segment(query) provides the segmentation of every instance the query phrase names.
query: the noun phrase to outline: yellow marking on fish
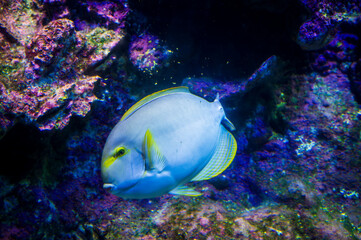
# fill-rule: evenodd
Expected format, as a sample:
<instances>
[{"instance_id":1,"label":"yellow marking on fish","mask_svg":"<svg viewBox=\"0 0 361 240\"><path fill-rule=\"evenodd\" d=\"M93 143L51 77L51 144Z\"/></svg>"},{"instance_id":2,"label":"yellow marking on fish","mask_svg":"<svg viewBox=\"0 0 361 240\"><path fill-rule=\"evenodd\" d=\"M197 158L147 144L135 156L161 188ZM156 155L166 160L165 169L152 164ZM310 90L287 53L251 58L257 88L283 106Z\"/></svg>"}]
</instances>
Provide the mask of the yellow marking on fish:
<instances>
[{"instance_id":1,"label":"yellow marking on fish","mask_svg":"<svg viewBox=\"0 0 361 240\"><path fill-rule=\"evenodd\" d=\"M148 169L157 169L159 172L163 170L166 165L166 160L165 158L160 151L149 129L146 130L144 141L144 146L146 153L146 165Z\"/></svg>"},{"instance_id":2,"label":"yellow marking on fish","mask_svg":"<svg viewBox=\"0 0 361 240\"><path fill-rule=\"evenodd\" d=\"M118 158L122 157L128 153L129 153L130 150L122 146L121 147L117 147L113 150L113 154L106 159L103 164L105 168L109 168Z\"/></svg>"},{"instance_id":3,"label":"yellow marking on fish","mask_svg":"<svg viewBox=\"0 0 361 240\"><path fill-rule=\"evenodd\" d=\"M103 165L105 168L109 168L115 161L117 159L113 157L115 156L111 156L109 157L104 161Z\"/></svg>"}]
</instances>

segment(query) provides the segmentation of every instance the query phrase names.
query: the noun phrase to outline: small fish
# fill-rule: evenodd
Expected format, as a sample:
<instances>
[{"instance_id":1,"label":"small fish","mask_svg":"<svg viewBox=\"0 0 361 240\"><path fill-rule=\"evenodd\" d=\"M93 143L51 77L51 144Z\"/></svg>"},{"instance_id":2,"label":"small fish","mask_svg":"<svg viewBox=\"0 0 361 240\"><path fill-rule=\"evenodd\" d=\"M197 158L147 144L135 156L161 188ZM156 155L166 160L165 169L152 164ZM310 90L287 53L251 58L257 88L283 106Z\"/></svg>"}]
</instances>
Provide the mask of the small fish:
<instances>
[{"instance_id":1,"label":"small fish","mask_svg":"<svg viewBox=\"0 0 361 240\"><path fill-rule=\"evenodd\" d=\"M227 118L218 97L212 103L206 100L190 93L187 87L176 87L157 92L144 98L138 102L127 111L111 132L104 146L101 165L102 176L104 183L103 187L107 189L113 194L126 199L141 199L158 197L168 193L191 196L198 196L202 194L184 185L191 181L198 181L210 179L222 173L233 161L237 147L235 139L227 129L234 130L234 126Z\"/></svg>"}]
</instances>

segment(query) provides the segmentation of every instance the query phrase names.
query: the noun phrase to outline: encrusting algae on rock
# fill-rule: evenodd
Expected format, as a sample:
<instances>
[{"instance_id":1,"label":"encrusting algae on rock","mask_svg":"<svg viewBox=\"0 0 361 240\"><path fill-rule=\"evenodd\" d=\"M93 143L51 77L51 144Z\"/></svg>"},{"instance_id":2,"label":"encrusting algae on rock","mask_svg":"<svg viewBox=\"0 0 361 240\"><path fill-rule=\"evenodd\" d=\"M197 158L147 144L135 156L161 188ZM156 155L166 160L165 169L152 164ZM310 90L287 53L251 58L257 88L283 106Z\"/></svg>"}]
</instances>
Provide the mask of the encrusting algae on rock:
<instances>
[{"instance_id":1,"label":"encrusting algae on rock","mask_svg":"<svg viewBox=\"0 0 361 240\"><path fill-rule=\"evenodd\" d=\"M24 48L18 47L18 50L25 51L25 57L21 66L18 67L17 75L13 74L6 78L4 74L0 83L1 99L0 117L4 123L1 127L6 129L12 125L15 119L25 116L25 120L34 123L42 130L61 129L68 125L71 116L75 115L84 117L90 110L92 102L97 99L93 92L94 88L101 78L97 76L86 76L85 72L107 56L112 48L122 39L122 35L117 34L107 35L106 45L101 43L93 44L94 39L100 36L94 37L91 32L86 35L76 30L74 22L68 19L59 19L51 22L33 36L28 45Z\"/></svg>"},{"instance_id":2,"label":"encrusting algae on rock","mask_svg":"<svg viewBox=\"0 0 361 240\"><path fill-rule=\"evenodd\" d=\"M77 57L83 52L90 52L91 49L86 49L84 39L77 35L72 21L65 19L61 19L50 23L42 30L34 36L26 51L26 58L28 65L24 70L24 74L18 81L16 85L12 82L0 85L2 94L1 99L2 104L1 109L2 116L6 117L9 113L19 117L23 114L31 121L36 122L40 129L50 129L54 128L61 129L67 125L72 115L77 115L84 116L90 109L90 105L96 98L92 92L94 88L94 84L99 80L99 77L81 75L82 69L77 69L76 66L85 65L78 62L82 59Z\"/></svg>"}]
</instances>

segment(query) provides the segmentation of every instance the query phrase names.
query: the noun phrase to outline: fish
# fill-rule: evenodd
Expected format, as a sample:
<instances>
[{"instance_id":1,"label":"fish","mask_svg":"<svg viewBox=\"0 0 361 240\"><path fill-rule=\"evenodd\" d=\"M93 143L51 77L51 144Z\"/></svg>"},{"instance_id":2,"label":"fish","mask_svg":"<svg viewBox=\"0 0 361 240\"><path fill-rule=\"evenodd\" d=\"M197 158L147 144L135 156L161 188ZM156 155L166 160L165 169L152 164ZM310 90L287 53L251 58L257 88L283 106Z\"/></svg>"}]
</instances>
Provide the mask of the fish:
<instances>
[{"instance_id":1,"label":"fish","mask_svg":"<svg viewBox=\"0 0 361 240\"><path fill-rule=\"evenodd\" d=\"M226 116L218 95L214 101L210 102L205 99L191 93L187 87L181 86L156 92L142 99L131 107L122 117L110 133L103 148L101 164L101 174L104 183L102 187L111 193L124 199L146 199L159 197L165 194L192 196L198 196L203 195L193 188L186 186L188 182L207 180L221 174L233 162L237 149L237 143L230 131L236 130L234 126Z\"/></svg>"}]
</instances>

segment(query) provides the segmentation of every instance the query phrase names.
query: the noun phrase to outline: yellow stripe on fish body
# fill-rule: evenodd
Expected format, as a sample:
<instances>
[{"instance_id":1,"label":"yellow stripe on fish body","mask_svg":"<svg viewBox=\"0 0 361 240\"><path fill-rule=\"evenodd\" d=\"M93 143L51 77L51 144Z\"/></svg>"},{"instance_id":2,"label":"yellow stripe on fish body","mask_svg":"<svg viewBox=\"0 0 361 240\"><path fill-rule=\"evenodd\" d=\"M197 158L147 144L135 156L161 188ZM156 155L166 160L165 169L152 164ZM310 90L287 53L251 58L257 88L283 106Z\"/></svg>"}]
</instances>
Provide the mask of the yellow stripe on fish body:
<instances>
[{"instance_id":1,"label":"yellow stripe on fish body","mask_svg":"<svg viewBox=\"0 0 361 240\"><path fill-rule=\"evenodd\" d=\"M114 149L113 154L107 158L104 162L104 167L108 168L114 163L116 159L123 156L129 152L129 149L125 149L127 148L121 146Z\"/></svg>"},{"instance_id":2,"label":"yellow stripe on fish body","mask_svg":"<svg viewBox=\"0 0 361 240\"><path fill-rule=\"evenodd\" d=\"M187 182L205 180L217 176L229 166L235 156L237 145L233 135L225 128L234 129L233 125L226 117L218 98L213 102L209 102L202 98L192 94L184 86L161 91L145 97L128 110L111 132L104 147L102 159L102 175L105 187L114 194L124 198L134 198L139 199L157 197L167 193L196 196L201 194L185 186ZM115 155L116 149L125 148L128 152L123 155Z\"/></svg>"}]
</instances>

